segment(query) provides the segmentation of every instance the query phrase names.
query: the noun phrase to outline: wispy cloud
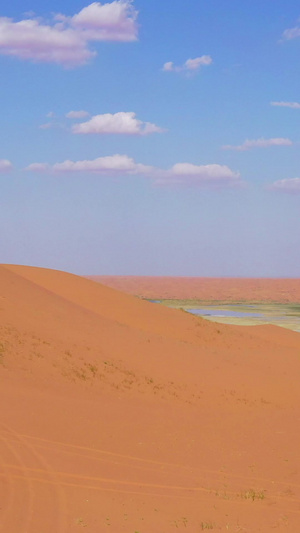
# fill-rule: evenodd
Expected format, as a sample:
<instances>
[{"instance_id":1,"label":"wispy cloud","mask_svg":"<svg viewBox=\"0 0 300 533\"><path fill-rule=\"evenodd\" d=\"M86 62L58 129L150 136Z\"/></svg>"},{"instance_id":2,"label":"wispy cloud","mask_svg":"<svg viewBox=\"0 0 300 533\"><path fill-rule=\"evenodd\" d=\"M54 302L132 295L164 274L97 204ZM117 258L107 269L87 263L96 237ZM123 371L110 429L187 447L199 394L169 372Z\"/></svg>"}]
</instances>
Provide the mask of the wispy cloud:
<instances>
[{"instance_id":1,"label":"wispy cloud","mask_svg":"<svg viewBox=\"0 0 300 533\"><path fill-rule=\"evenodd\" d=\"M45 130L54 129L65 129L65 125L59 122L46 122L48 123L41 124L39 127L39 129Z\"/></svg>"},{"instance_id":2,"label":"wispy cloud","mask_svg":"<svg viewBox=\"0 0 300 533\"><path fill-rule=\"evenodd\" d=\"M136 118L136 114L133 112L119 112L114 114L105 114L93 116L90 120L82 123L76 124L72 127L72 132L75 134L113 134L136 135L147 135L153 133L159 133L165 131L151 122L144 122Z\"/></svg>"},{"instance_id":3,"label":"wispy cloud","mask_svg":"<svg viewBox=\"0 0 300 533\"><path fill-rule=\"evenodd\" d=\"M276 181L271 185L267 189L272 190L280 191L292 194L300 194L300 178L291 178L289 179L285 179Z\"/></svg>"},{"instance_id":4,"label":"wispy cloud","mask_svg":"<svg viewBox=\"0 0 300 533\"><path fill-rule=\"evenodd\" d=\"M137 39L138 28L136 21L138 13L134 8L132 0L114 0L113 2L104 4L95 1L70 18L61 14L54 15L50 24L36 17L27 18L16 22L12 19L7 17L0 17L0 54L17 57L21 59L37 62L45 62L61 64L66 67L75 67L86 63L97 53L89 49L89 43L95 41L133 41Z\"/></svg>"},{"instance_id":5,"label":"wispy cloud","mask_svg":"<svg viewBox=\"0 0 300 533\"><path fill-rule=\"evenodd\" d=\"M84 118L90 115L91 114L87 111L83 110L73 111L73 110L65 114L66 118L73 119L77 119Z\"/></svg>"},{"instance_id":6,"label":"wispy cloud","mask_svg":"<svg viewBox=\"0 0 300 533\"><path fill-rule=\"evenodd\" d=\"M275 101L274 102L270 102L270 105L280 107L286 107L296 109L300 109L300 103L296 102Z\"/></svg>"},{"instance_id":7,"label":"wispy cloud","mask_svg":"<svg viewBox=\"0 0 300 533\"><path fill-rule=\"evenodd\" d=\"M299 25L292 28L289 28L284 31L282 35L282 39L285 40L291 40L300 37L300 27Z\"/></svg>"},{"instance_id":8,"label":"wispy cloud","mask_svg":"<svg viewBox=\"0 0 300 533\"><path fill-rule=\"evenodd\" d=\"M202 165L196 165L189 163L177 163L167 170L156 167L138 163L132 158L126 155L116 154L112 156L99 157L93 160L87 160L75 161L67 160L63 162L52 165L45 163L33 163L24 170L40 173L61 174L73 174L77 173L103 175L108 177L127 176L143 176L152 179L155 184L166 186L177 185L191 187L203 186L212 188L241 186L243 184L240 174L231 170L228 166L216 164Z\"/></svg>"},{"instance_id":9,"label":"wispy cloud","mask_svg":"<svg viewBox=\"0 0 300 533\"><path fill-rule=\"evenodd\" d=\"M0 173L5 173L11 171L13 167L12 163L9 160L5 159L0 159Z\"/></svg>"},{"instance_id":10,"label":"wispy cloud","mask_svg":"<svg viewBox=\"0 0 300 533\"><path fill-rule=\"evenodd\" d=\"M46 123L39 125L39 129L45 130L50 129L55 127L55 123L49 122L47 123Z\"/></svg>"},{"instance_id":11,"label":"wispy cloud","mask_svg":"<svg viewBox=\"0 0 300 533\"><path fill-rule=\"evenodd\" d=\"M290 139L286 138L272 138L270 139L260 138L255 140L246 140L243 144L235 146L236 145L226 145L222 146L222 150L228 150L245 151L249 150L253 148L267 148L273 146L290 146L294 144Z\"/></svg>"},{"instance_id":12,"label":"wispy cloud","mask_svg":"<svg viewBox=\"0 0 300 533\"><path fill-rule=\"evenodd\" d=\"M179 66L174 65L174 63L170 61L165 63L162 70L166 72L178 72L176 73L183 72L195 72L199 70L202 66L207 66L211 64L212 60L211 56L207 55L203 55L203 56L192 59L188 59L183 65Z\"/></svg>"}]
</instances>

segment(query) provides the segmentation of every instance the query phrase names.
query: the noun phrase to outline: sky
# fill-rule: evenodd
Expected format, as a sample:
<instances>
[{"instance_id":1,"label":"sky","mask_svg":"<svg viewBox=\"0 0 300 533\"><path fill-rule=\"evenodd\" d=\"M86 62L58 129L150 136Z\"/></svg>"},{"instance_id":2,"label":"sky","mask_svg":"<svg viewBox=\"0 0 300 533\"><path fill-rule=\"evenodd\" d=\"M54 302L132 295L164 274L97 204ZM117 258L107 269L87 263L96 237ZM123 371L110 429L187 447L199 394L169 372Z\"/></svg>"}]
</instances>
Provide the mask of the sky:
<instances>
[{"instance_id":1,"label":"sky","mask_svg":"<svg viewBox=\"0 0 300 533\"><path fill-rule=\"evenodd\" d=\"M91 3L81 0L52 0L51 7L43 0L14 0L0 8L0 191L0 262L31 265L64 270L82 275L139 275L227 277L300 277L300 62L300 8L293 0L172 0L119 0Z\"/></svg>"}]
</instances>

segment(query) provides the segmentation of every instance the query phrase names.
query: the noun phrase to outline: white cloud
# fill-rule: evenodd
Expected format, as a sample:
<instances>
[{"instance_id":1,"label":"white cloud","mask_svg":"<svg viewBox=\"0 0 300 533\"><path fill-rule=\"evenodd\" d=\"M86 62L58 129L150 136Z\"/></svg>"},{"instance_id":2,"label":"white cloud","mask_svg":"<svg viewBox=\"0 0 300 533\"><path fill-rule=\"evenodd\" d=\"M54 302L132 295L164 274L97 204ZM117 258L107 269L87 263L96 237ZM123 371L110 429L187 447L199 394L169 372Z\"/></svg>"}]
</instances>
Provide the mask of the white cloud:
<instances>
[{"instance_id":1,"label":"white cloud","mask_svg":"<svg viewBox=\"0 0 300 533\"><path fill-rule=\"evenodd\" d=\"M153 168L137 163L131 158L126 155L122 155L116 154L117 155L101 157L94 160L87 160L72 162L74 161L67 160L62 163L53 164L53 172L87 172L111 175L129 174L129 175L150 173Z\"/></svg>"},{"instance_id":2,"label":"white cloud","mask_svg":"<svg viewBox=\"0 0 300 533\"><path fill-rule=\"evenodd\" d=\"M33 163L28 166L25 170L35 172L46 172L50 170L52 168L46 163Z\"/></svg>"},{"instance_id":3,"label":"white cloud","mask_svg":"<svg viewBox=\"0 0 300 533\"><path fill-rule=\"evenodd\" d=\"M83 160L77 161L67 160L63 162L52 165L45 163L34 163L28 166L25 170L41 173L47 172L51 174L73 174L77 173L90 174L94 174L106 176L125 176L132 175L143 176L152 179L155 184L168 186L173 185L190 186L202 186L215 188L241 186L243 183L239 173L233 171L228 167L224 165L213 164L207 165L196 165L189 163L178 163L167 170L135 162L134 159L126 155L115 154L111 156L100 157L93 160Z\"/></svg>"},{"instance_id":4,"label":"white cloud","mask_svg":"<svg viewBox=\"0 0 300 533\"><path fill-rule=\"evenodd\" d=\"M0 171L1 173L5 173L11 171L13 167L11 162L9 160L5 159L0 159Z\"/></svg>"},{"instance_id":5,"label":"white cloud","mask_svg":"<svg viewBox=\"0 0 300 533\"><path fill-rule=\"evenodd\" d=\"M103 4L96 2L91 4L72 17L67 17L63 15L57 15L53 17L52 23L45 23L39 18L29 18L15 22L12 18L0 17L0 54L17 57L26 60L55 63L68 67L81 65L86 63L97 53L89 49L89 43L95 41L133 41L137 39L137 26L136 22L137 12L134 8L131 0L116 0L110 3Z\"/></svg>"},{"instance_id":6,"label":"white cloud","mask_svg":"<svg viewBox=\"0 0 300 533\"><path fill-rule=\"evenodd\" d=\"M78 111L72 111L68 112L65 116L70 119L77 119L84 118L88 116L89 116L89 112L84 110L80 110Z\"/></svg>"},{"instance_id":7,"label":"white cloud","mask_svg":"<svg viewBox=\"0 0 300 533\"><path fill-rule=\"evenodd\" d=\"M241 145L233 146L235 145L224 145L221 149L227 150L246 151L253 148L266 148L272 146L290 146L294 144L290 139L286 138L273 138L269 139L261 138L256 140L247 140Z\"/></svg>"},{"instance_id":8,"label":"white cloud","mask_svg":"<svg viewBox=\"0 0 300 533\"><path fill-rule=\"evenodd\" d=\"M294 194L300 194L300 178L292 178L288 179L285 179L276 181L268 188L271 190L275 190L289 193Z\"/></svg>"},{"instance_id":9,"label":"white cloud","mask_svg":"<svg viewBox=\"0 0 300 533\"><path fill-rule=\"evenodd\" d=\"M216 164L202 165L196 165L189 163L178 163L166 171L162 171L156 182L162 185L168 185L175 184L189 186L208 186L217 187L222 186L229 187L242 185L242 181L239 173L231 170L228 166Z\"/></svg>"},{"instance_id":10,"label":"white cloud","mask_svg":"<svg viewBox=\"0 0 300 533\"><path fill-rule=\"evenodd\" d=\"M205 55L201 56L194 59L188 59L185 63L184 67L188 70L197 70L202 66L206 66L211 64L212 60L211 56Z\"/></svg>"},{"instance_id":11,"label":"white cloud","mask_svg":"<svg viewBox=\"0 0 300 533\"><path fill-rule=\"evenodd\" d=\"M275 106L282 107L286 107L296 109L300 109L300 103L296 102L291 102L277 101L279 102L273 101L275 102L271 102L270 105Z\"/></svg>"},{"instance_id":12,"label":"white cloud","mask_svg":"<svg viewBox=\"0 0 300 533\"><path fill-rule=\"evenodd\" d=\"M166 71L174 71L175 69L174 63L172 62L166 62L163 66L163 70Z\"/></svg>"},{"instance_id":13,"label":"white cloud","mask_svg":"<svg viewBox=\"0 0 300 533\"><path fill-rule=\"evenodd\" d=\"M49 62L62 64L66 66L72 66L84 64L95 54L87 48L87 44L81 34L70 28L45 25L39 21L31 19L14 22L10 19L2 17L0 19L0 53L4 55L16 56L21 59L32 60L38 62Z\"/></svg>"},{"instance_id":14,"label":"white cloud","mask_svg":"<svg viewBox=\"0 0 300 533\"><path fill-rule=\"evenodd\" d=\"M77 14L71 18L71 26L82 31L88 40L101 41L133 41L137 39L137 26L136 21L138 13L133 7L133 0L116 0L110 3L102 4L99 2L95 2L84 8Z\"/></svg>"},{"instance_id":15,"label":"white cloud","mask_svg":"<svg viewBox=\"0 0 300 533\"><path fill-rule=\"evenodd\" d=\"M46 163L34 163L28 166L26 170L34 171L38 172L43 171L47 171L51 173L88 173L110 175L124 175L149 174L153 171L153 167L148 166L136 163L133 159L126 155L114 154L116 155L110 156L100 157L93 160L87 160L75 161L67 160L61 163L57 163L51 166Z\"/></svg>"},{"instance_id":16,"label":"white cloud","mask_svg":"<svg viewBox=\"0 0 300 533\"><path fill-rule=\"evenodd\" d=\"M300 26L298 26L291 28L287 29L284 31L282 36L284 40L291 40L300 37Z\"/></svg>"},{"instance_id":17,"label":"white cloud","mask_svg":"<svg viewBox=\"0 0 300 533\"><path fill-rule=\"evenodd\" d=\"M119 112L115 114L105 114L93 116L89 121L77 124L72 127L72 132L75 134L113 134L136 135L145 135L157 132L162 132L163 130L154 124L147 122L143 122L136 118L136 114L133 112Z\"/></svg>"},{"instance_id":18,"label":"white cloud","mask_svg":"<svg viewBox=\"0 0 300 533\"><path fill-rule=\"evenodd\" d=\"M201 68L203 66L207 66L211 64L212 60L211 56L207 55L203 55L203 56L192 59L188 59L183 65L179 66L175 66L173 62L167 62L163 65L163 69L161 70L168 72L195 72Z\"/></svg>"}]
</instances>

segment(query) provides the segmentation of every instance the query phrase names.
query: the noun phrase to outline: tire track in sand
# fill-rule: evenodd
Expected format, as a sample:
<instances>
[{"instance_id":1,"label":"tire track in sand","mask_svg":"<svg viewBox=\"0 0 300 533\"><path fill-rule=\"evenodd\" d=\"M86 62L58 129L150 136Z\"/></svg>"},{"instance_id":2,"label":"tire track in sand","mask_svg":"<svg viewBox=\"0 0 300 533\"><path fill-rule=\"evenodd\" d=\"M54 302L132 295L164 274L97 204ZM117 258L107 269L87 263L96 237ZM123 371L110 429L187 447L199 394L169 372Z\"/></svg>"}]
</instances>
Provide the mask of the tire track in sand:
<instances>
[{"instance_id":1,"label":"tire track in sand","mask_svg":"<svg viewBox=\"0 0 300 533\"><path fill-rule=\"evenodd\" d=\"M181 499L189 499L194 495L202 493L201 501L208 500L217 496L214 490L199 486L182 486L166 485L150 483L133 482L113 479L89 476L85 476L74 474L70 474L63 472L56 472L56 476L71 478L70 481L63 479L59 482L63 486L72 488L93 490L101 492L110 492L115 494L119 493L127 495L131 495L172 498ZM243 505L252 504L252 499L244 498L235 492L227 491L224 497L227 505ZM284 511L296 514L300 514L299 503L300 505L300 499L289 498L277 495L276 499L282 502L297 504L297 509L286 509ZM55 481L39 477L30 477L30 480L44 484L53 484ZM162 493L146 492L142 490L132 490L131 487L137 487L141 489L153 489L167 491ZM33 476L37 476L45 471L38 469L28 468L29 473ZM101 486L102 483L114 484L124 486L124 489ZM12 477L18 479L22 476L18 474L12 474ZM19 467L11 465L6 465L17 470ZM79 482L72 482L72 479L78 479ZM186 495L180 494L180 492L186 493ZM169 494L171 490L174 494ZM222 499L222 495L217 495ZM90 482L95 484L87 484ZM126 487L129 486L129 491ZM261 502L261 504L268 502ZM272 504L278 502L271 502Z\"/></svg>"},{"instance_id":2,"label":"tire track in sand","mask_svg":"<svg viewBox=\"0 0 300 533\"><path fill-rule=\"evenodd\" d=\"M6 496L6 501L1 499L0 515L1 519L0 524L0 531L4 530L6 533L7 529L6 524L11 511L14 505L15 495L15 489L14 484L11 477L7 474L7 468L3 459L4 453L4 448L7 448L5 440L2 436L0 430L0 444L1 442L3 447L0 453L0 471L1 475L4 479L4 493Z\"/></svg>"},{"instance_id":3,"label":"tire track in sand","mask_svg":"<svg viewBox=\"0 0 300 533\"><path fill-rule=\"evenodd\" d=\"M26 461L22 461L22 471L25 472L31 482L38 481L27 475L30 470L38 471L43 475L43 479L48 485L53 487L53 510L50 515L55 518L55 533L65 533L67 526L67 506L65 494L59 478L57 476L46 460L45 457L38 453L32 444L28 443L26 439L21 435L8 426L5 426L7 432L10 436L10 446L13 441L14 445L19 442L22 451L27 455L27 461L34 464L34 466L41 467L43 468L33 468L26 465ZM13 471L17 466L11 465ZM34 517L34 510L32 513L32 520ZM49 503L49 498L47 498L47 506ZM37 500L36 494L34 499ZM13 473L11 477L15 477Z\"/></svg>"},{"instance_id":4,"label":"tire track in sand","mask_svg":"<svg viewBox=\"0 0 300 533\"><path fill-rule=\"evenodd\" d=\"M3 531L15 531L15 525L17 524L18 528L22 523L22 531L25 533L30 533L34 511L34 504L35 496L33 488L33 482L28 474L25 463L16 447L11 442L11 433L10 428L3 424L1 424L1 439L10 454L14 460L13 468L19 468L23 474L18 478L25 483L25 491L14 484L13 494L13 498L11 502L10 507L7 511L6 516L6 529ZM4 465L6 471L5 478L14 479L14 477L9 471L9 467ZM20 509L22 509L22 514L20 514ZM17 500L20 496L20 501Z\"/></svg>"},{"instance_id":5,"label":"tire track in sand","mask_svg":"<svg viewBox=\"0 0 300 533\"><path fill-rule=\"evenodd\" d=\"M191 466L183 465L176 463L166 462L138 457L85 446L60 442L33 436L25 435L21 435L26 439L34 440L39 442L38 446L57 446L62 448L63 453L77 454L98 461L103 460L103 457L111 457L115 464L124 465L121 463L115 462L115 459L129 461L130 467L136 468L147 469L151 466L173 468L182 470L191 471ZM300 483L296 483L288 481L282 481L270 478L266 478L258 476L247 476L224 471L225 470L213 470L204 468L200 466L193 466L193 472L197 471L200 475L205 473L215 476L218 478L222 477L228 481L235 479L240 479L253 484L255 482L263 483L269 485L271 490L275 491L276 487L285 486L292 487L296 489L300 489ZM96 455L96 457L92 457L88 454L92 453ZM83 453L81 452L87 452L87 456ZM246 489L250 489L247 485Z\"/></svg>"}]
</instances>

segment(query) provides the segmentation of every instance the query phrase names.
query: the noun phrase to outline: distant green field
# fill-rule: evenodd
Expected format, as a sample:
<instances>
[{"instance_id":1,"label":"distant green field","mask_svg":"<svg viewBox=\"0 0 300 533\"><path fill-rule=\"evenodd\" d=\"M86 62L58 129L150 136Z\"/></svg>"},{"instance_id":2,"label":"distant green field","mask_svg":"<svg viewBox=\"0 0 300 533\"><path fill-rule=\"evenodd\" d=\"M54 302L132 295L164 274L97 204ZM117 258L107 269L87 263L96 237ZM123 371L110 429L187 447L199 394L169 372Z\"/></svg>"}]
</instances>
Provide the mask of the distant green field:
<instances>
[{"instance_id":1,"label":"distant green field","mask_svg":"<svg viewBox=\"0 0 300 533\"><path fill-rule=\"evenodd\" d=\"M160 300L159 303L166 306L192 312L208 320L221 323L241 325L253 325L272 324L276 325L300 332L300 304L294 303L285 304L279 303L254 303L252 304L246 303L225 304L221 302L208 302L196 300Z\"/></svg>"}]
</instances>

